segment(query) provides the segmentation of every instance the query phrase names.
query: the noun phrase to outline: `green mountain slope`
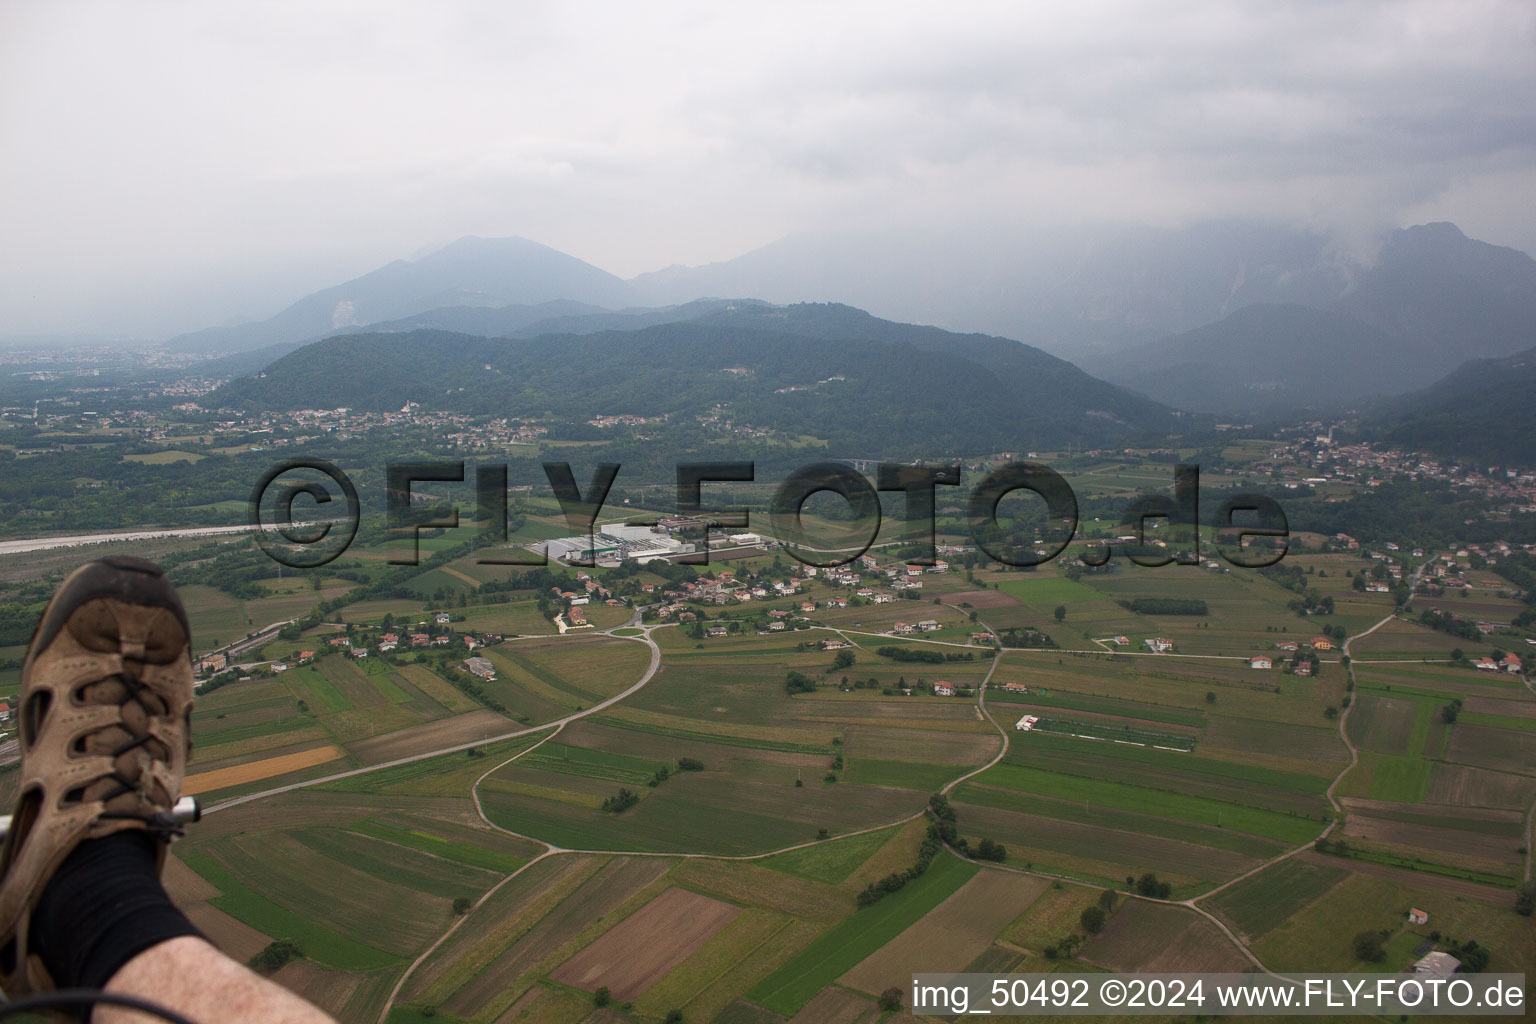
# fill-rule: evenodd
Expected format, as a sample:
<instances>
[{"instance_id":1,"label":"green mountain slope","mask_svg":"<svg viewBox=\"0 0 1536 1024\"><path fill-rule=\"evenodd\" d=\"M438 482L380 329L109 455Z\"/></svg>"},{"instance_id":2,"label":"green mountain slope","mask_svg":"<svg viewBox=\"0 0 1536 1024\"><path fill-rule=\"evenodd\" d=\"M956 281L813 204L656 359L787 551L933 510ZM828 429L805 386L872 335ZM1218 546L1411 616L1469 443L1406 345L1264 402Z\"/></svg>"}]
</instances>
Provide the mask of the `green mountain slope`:
<instances>
[{"instance_id":1,"label":"green mountain slope","mask_svg":"<svg viewBox=\"0 0 1536 1024\"><path fill-rule=\"evenodd\" d=\"M410 400L432 409L482 415L531 416L578 422L598 414L668 415L676 425L724 407L732 422L796 435L809 433L871 456L1100 444L1170 432L1179 422L1170 409L1092 377L1067 362L1007 339L961 335L881 321L859 311L837 306L728 306L700 319L594 334L492 339L439 331L343 336L316 342L276 360L262 375L230 382L210 400L223 407L397 409Z\"/></svg>"},{"instance_id":2,"label":"green mountain slope","mask_svg":"<svg viewBox=\"0 0 1536 1024\"><path fill-rule=\"evenodd\" d=\"M1502 464L1536 469L1536 347L1515 355L1499 359L1470 361L1430 388L1394 401L1388 411L1365 424L1369 430L1379 431L1386 441L1406 447L1471 460L1484 465Z\"/></svg>"}]
</instances>

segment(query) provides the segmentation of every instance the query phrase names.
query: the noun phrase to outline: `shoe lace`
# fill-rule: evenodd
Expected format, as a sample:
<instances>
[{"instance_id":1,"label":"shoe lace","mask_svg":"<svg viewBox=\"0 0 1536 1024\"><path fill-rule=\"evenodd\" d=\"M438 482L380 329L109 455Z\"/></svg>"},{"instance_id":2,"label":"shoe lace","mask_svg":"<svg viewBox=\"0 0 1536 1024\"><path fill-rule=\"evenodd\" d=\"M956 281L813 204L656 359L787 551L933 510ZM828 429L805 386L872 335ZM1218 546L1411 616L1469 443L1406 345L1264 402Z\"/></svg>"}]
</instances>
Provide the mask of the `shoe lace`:
<instances>
[{"instance_id":1,"label":"shoe lace","mask_svg":"<svg viewBox=\"0 0 1536 1024\"><path fill-rule=\"evenodd\" d=\"M150 811L115 811L107 810L98 815L98 820L138 820L143 822L146 830L161 840L168 842L185 834L185 830L169 810ZM144 793L142 780L130 780L118 770L116 763L120 757L146 744L156 737L148 731L132 732L132 737L109 752L114 768L102 778L109 778L117 783L118 788L100 798L104 804L121 796ZM152 719L157 712L142 696L150 689L142 682L127 673L117 673L114 677L124 686L125 696L118 703L120 709L132 701L142 709L147 719ZM124 723L120 728L128 729Z\"/></svg>"}]
</instances>

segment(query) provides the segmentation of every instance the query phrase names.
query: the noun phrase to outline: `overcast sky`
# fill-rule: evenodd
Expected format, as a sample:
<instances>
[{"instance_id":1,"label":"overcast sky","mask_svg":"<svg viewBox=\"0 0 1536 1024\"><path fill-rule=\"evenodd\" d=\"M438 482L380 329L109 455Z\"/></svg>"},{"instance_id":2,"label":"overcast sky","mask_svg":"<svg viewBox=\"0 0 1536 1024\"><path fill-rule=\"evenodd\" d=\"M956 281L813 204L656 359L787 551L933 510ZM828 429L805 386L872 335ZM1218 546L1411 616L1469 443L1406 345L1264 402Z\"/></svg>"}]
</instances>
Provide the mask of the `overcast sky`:
<instances>
[{"instance_id":1,"label":"overcast sky","mask_svg":"<svg viewBox=\"0 0 1536 1024\"><path fill-rule=\"evenodd\" d=\"M1167 224L1234 216L1316 225L1359 244L1382 226L1453 219L1471 236L1536 252L1536 6L1526 0L1364 3L1018 3L783 2L767 4L432 3L0 2L0 334L116 329L151 336L271 313L306 293L467 234L528 236L620 274L729 258L792 232L881 221L1010 223L1100 221Z\"/></svg>"}]
</instances>

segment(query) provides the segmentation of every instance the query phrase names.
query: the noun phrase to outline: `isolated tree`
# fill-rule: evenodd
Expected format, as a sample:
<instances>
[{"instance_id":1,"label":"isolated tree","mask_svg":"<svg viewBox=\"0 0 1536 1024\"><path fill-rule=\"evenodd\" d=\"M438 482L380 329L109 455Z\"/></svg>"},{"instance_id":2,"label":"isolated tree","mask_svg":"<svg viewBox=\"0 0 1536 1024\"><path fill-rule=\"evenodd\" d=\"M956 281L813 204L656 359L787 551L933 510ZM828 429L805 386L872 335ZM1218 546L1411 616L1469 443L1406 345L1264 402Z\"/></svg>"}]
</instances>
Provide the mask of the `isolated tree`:
<instances>
[{"instance_id":1,"label":"isolated tree","mask_svg":"<svg viewBox=\"0 0 1536 1024\"><path fill-rule=\"evenodd\" d=\"M1385 949L1381 932L1374 930L1358 932L1353 941L1353 951L1359 960L1370 962L1379 962L1385 958Z\"/></svg>"},{"instance_id":2,"label":"isolated tree","mask_svg":"<svg viewBox=\"0 0 1536 1024\"><path fill-rule=\"evenodd\" d=\"M1099 900L1099 906L1106 914L1110 912L1115 908L1117 901L1117 893L1112 889L1105 889L1100 893Z\"/></svg>"},{"instance_id":3,"label":"isolated tree","mask_svg":"<svg viewBox=\"0 0 1536 1024\"><path fill-rule=\"evenodd\" d=\"M897 987L890 987L883 991L879 997L878 1003L880 1010L888 1012L899 1012L902 1008L902 990Z\"/></svg>"},{"instance_id":4,"label":"isolated tree","mask_svg":"<svg viewBox=\"0 0 1536 1024\"><path fill-rule=\"evenodd\" d=\"M1536 881L1527 880L1518 888L1514 909L1523 916L1532 916L1536 911Z\"/></svg>"},{"instance_id":5,"label":"isolated tree","mask_svg":"<svg viewBox=\"0 0 1536 1024\"><path fill-rule=\"evenodd\" d=\"M247 966L261 974L272 974L292 960L303 958L303 953L294 941L287 939L279 939L271 942L249 960Z\"/></svg>"},{"instance_id":6,"label":"isolated tree","mask_svg":"<svg viewBox=\"0 0 1536 1024\"><path fill-rule=\"evenodd\" d=\"M1105 911L1098 906L1090 906L1081 911L1080 922L1086 933L1096 934L1103 928L1106 918Z\"/></svg>"},{"instance_id":7,"label":"isolated tree","mask_svg":"<svg viewBox=\"0 0 1536 1024\"><path fill-rule=\"evenodd\" d=\"M1063 622L1067 614L1067 609L1065 605L1058 605L1054 610L1054 617L1058 623Z\"/></svg>"},{"instance_id":8,"label":"isolated tree","mask_svg":"<svg viewBox=\"0 0 1536 1024\"><path fill-rule=\"evenodd\" d=\"M1217 702L1217 697L1214 691L1208 691L1205 697L1206 703L1213 704Z\"/></svg>"},{"instance_id":9,"label":"isolated tree","mask_svg":"<svg viewBox=\"0 0 1536 1024\"><path fill-rule=\"evenodd\" d=\"M468 897L456 897L453 903L452 907L454 915L462 915L468 912L474 904Z\"/></svg>"},{"instance_id":10,"label":"isolated tree","mask_svg":"<svg viewBox=\"0 0 1536 1024\"><path fill-rule=\"evenodd\" d=\"M856 661L856 655L850 650L843 649L838 651L834 658L832 666L834 671L846 669L853 666Z\"/></svg>"},{"instance_id":11,"label":"isolated tree","mask_svg":"<svg viewBox=\"0 0 1536 1024\"><path fill-rule=\"evenodd\" d=\"M594 1003L596 1007L601 1008L607 1006L611 1000L611 993L609 987L605 986L600 986L594 993Z\"/></svg>"}]
</instances>

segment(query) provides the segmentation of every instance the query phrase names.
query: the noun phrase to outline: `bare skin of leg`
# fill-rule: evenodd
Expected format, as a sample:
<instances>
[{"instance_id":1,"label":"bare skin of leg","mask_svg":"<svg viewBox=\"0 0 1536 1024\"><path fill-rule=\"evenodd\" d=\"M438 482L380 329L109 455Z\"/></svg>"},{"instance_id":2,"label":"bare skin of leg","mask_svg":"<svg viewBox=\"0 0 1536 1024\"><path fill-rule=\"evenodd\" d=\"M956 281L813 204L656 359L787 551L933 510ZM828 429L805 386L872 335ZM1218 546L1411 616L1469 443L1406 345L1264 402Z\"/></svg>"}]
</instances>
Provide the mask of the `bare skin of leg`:
<instances>
[{"instance_id":1,"label":"bare skin of leg","mask_svg":"<svg viewBox=\"0 0 1536 1024\"><path fill-rule=\"evenodd\" d=\"M110 980L104 990L148 1000L172 1010L198 1024L335 1024L333 1018L294 994L230 959L203 939L189 936L174 938L151 947L124 964ZM92 1024L165 1024L161 1018L125 1008L101 1005L93 1012Z\"/></svg>"}]
</instances>

